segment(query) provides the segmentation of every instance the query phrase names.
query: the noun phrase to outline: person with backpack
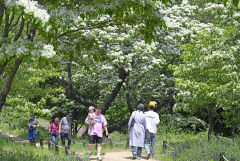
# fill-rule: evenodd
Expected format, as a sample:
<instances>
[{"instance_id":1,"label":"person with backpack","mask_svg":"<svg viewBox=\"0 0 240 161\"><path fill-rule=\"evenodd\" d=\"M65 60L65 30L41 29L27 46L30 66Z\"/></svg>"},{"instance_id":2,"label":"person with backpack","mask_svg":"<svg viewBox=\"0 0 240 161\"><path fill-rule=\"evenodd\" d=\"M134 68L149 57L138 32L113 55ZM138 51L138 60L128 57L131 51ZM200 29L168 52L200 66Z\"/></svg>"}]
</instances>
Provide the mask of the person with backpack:
<instances>
[{"instance_id":1,"label":"person with backpack","mask_svg":"<svg viewBox=\"0 0 240 161\"><path fill-rule=\"evenodd\" d=\"M108 136L107 122L105 116L102 114L101 113L103 108L104 107L100 105L96 107L96 111L94 116L95 118L95 119L91 121L88 120L88 115L86 119L85 118L85 123L90 126L90 132L89 141L87 157L88 158L91 153L91 149L94 143L95 144L96 142L97 146L97 160L102 160L101 155L100 157L101 150L101 146L103 138L103 135L102 128L104 128L106 133L106 136ZM94 125L95 123L95 126L91 126Z\"/></svg>"},{"instance_id":2,"label":"person with backpack","mask_svg":"<svg viewBox=\"0 0 240 161\"><path fill-rule=\"evenodd\" d=\"M67 117L63 117L60 122L60 127L59 125L61 139L62 145L65 146L65 138L67 138L68 142L68 149L70 149L71 141L71 129L72 119L72 115L73 114L69 113L65 116Z\"/></svg>"},{"instance_id":3,"label":"person with backpack","mask_svg":"<svg viewBox=\"0 0 240 161\"><path fill-rule=\"evenodd\" d=\"M53 143L56 143L54 142L58 141L59 136L60 134L60 130L59 125L60 127L59 119L57 116L54 120L54 121L51 122L49 129L49 134L51 134Z\"/></svg>"},{"instance_id":4,"label":"person with backpack","mask_svg":"<svg viewBox=\"0 0 240 161\"><path fill-rule=\"evenodd\" d=\"M145 148L147 155L146 159L153 158L155 149L155 145L157 136L157 125L158 125L160 121L159 116L155 111L154 113L154 109L156 106L156 102L152 101L150 101L149 106L149 111L145 112L146 122L145 142ZM149 149L149 147L151 143L151 147Z\"/></svg>"},{"instance_id":5,"label":"person with backpack","mask_svg":"<svg viewBox=\"0 0 240 161\"><path fill-rule=\"evenodd\" d=\"M28 138L31 144L32 142L36 147L36 138L37 130L36 130L39 125L38 120L35 119L35 115L33 113L30 117L29 121L28 122L29 129L28 130L29 135L28 133Z\"/></svg>"},{"instance_id":6,"label":"person with backpack","mask_svg":"<svg viewBox=\"0 0 240 161\"><path fill-rule=\"evenodd\" d=\"M137 159L136 158L139 160L141 159L142 149L143 146L144 148L144 140L145 136L146 122L144 112L143 114L144 109L144 105L140 103L137 107L137 111L135 111L132 113L128 123L129 140L129 144L132 148L132 151L133 159Z\"/></svg>"}]
</instances>

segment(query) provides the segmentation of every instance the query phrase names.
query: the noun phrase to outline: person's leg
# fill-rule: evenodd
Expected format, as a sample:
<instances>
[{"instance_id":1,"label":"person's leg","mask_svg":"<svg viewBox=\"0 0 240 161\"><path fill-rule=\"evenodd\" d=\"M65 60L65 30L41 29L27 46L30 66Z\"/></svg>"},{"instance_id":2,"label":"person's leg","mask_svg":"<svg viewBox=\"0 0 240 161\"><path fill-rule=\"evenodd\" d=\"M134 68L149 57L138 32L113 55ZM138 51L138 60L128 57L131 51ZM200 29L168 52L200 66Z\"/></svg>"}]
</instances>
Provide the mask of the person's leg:
<instances>
[{"instance_id":1,"label":"person's leg","mask_svg":"<svg viewBox=\"0 0 240 161\"><path fill-rule=\"evenodd\" d=\"M54 144L55 142L55 136L52 135L52 140Z\"/></svg>"},{"instance_id":2,"label":"person's leg","mask_svg":"<svg viewBox=\"0 0 240 161\"><path fill-rule=\"evenodd\" d=\"M101 155L101 147L102 141L102 137L100 137L96 136L97 152L97 156L98 160L101 160L100 153Z\"/></svg>"},{"instance_id":3,"label":"person's leg","mask_svg":"<svg viewBox=\"0 0 240 161\"><path fill-rule=\"evenodd\" d=\"M91 153L91 150L94 143L94 136L92 135L89 136L89 140L88 151L87 156L88 158Z\"/></svg>"},{"instance_id":4,"label":"person's leg","mask_svg":"<svg viewBox=\"0 0 240 161\"><path fill-rule=\"evenodd\" d=\"M142 148L143 147L138 147L137 152L137 157L140 158L141 158Z\"/></svg>"},{"instance_id":5,"label":"person's leg","mask_svg":"<svg viewBox=\"0 0 240 161\"><path fill-rule=\"evenodd\" d=\"M145 139L144 143L146 154L148 155L150 152L149 145L150 147L150 134L148 130L145 132Z\"/></svg>"},{"instance_id":6,"label":"person's leg","mask_svg":"<svg viewBox=\"0 0 240 161\"><path fill-rule=\"evenodd\" d=\"M67 135L68 145L69 149L70 148L71 142L71 136L69 132Z\"/></svg>"},{"instance_id":7,"label":"person's leg","mask_svg":"<svg viewBox=\"0 0 240 161\"><path fill-rule=\"evenodd\" d=\"M137 155L136 151L136 147L134 146L132 146L132 154L134 159L136 159L136 153Z\"/></svg>"},{"instance_id":8,"label":"person's leg","mask_svg":"<svg viewBox=\"0 0 240 161\"><path fill-rule=\"evenodd\" d=\"M61 133L61 142L64 147L65 145L65 136L66 138L65 133Z\"/></svg>"},{"instance_id":9,"label":"person's leg","mask_svg":"<svg viewBox=\"0 0 240 161\"><path fill-rule=\"evenodd\" d=\"M150 150L152 158L154 156L155 148L156 141L157 135L158 134L152 134L151 139L151 150Z\"/></svg>"},{"instance_id":10,"label":"person's leg","mask_svg":"<svg viewBox=\"0 0 240 161\"><path fill-rule=\"evenodd\" d=\"M58 143L59 136L58 134L55 138L55 142L56 140Z\"/></svg>"}]
</instances>

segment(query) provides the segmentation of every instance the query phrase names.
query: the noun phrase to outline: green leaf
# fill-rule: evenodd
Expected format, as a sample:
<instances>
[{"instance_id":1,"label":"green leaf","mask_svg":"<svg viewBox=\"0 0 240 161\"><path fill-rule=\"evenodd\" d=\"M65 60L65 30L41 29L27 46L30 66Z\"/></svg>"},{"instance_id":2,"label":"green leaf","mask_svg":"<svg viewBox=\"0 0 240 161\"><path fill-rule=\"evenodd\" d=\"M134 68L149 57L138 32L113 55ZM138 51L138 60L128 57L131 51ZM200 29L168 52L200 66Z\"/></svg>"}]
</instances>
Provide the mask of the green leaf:
<instances>
[{"instance_id":1,"label":"green leaf","mask_svg":"<svg viewBox=\"0 0 240 161\"><path fill-rule=\"evenodd\" d=\"M233 0L233 3L235 7L237 7L239 2L239 0Z\"/></svg>"}]
</instances>

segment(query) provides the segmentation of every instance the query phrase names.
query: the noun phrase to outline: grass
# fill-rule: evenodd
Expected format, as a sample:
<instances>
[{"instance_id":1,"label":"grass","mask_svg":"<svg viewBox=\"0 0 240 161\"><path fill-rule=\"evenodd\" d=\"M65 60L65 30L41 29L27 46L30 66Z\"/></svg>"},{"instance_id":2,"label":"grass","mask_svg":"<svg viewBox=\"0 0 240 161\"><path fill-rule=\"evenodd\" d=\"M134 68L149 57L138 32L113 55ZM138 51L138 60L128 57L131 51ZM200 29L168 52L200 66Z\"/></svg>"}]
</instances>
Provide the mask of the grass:
<instances>
[{"instance_id":1,"label":"grass","mask_svg":"<svg viewBox=\"0 0 240 161\"><path fill-rule=\"evenodd\" d=\"M171 127L163 125L160 125L158 131L159 132L157 138L155 156L153 157L157 160L170 161L181 161L194 160L199 161L201 160L216 161L220 160L219 156L221 152L225 152L225 156L229 161L232 156L236 160L240 160L240 137L236 137L234 140L223 138L219 140L212 136L212 140L208 143L207 136L207 132L201 132L197 134L191 133L178 132ZM24 146L19 144L15 144L5 140L8 140L0 137L0 160L14 160L13 157L18 158L17 160L78 160L86 155L88 142L88 137L82 138L75 136L71 137L75 140L75 144L72 142L70 151L75 153L77 155L65 157L65 153L63 149L60 149L60 154L56 155L53 149L49 151L48 149L34 148L33 146L27 145ZM110 135L111 136L113 143L111 147L109 140L104 139L102 147L102 155L109 151L131 150L130 148L126 149L126 142L128 135L115 132ZM28 135L27 129L22 125L16 124L14 129L13 123L5 122L6 123L0 122L0 129L11 134L18 136L26 140ZM41 127L37 130L40 132L37 136L38 143L40 138L47 141L50 136L47 130ZM167 141L167 144L172 147L171 149L168 145L166 151L163 151L162 146L163 141ZM96 155L96 150L95 145L92 149L92 154ZM46 146L47 144L45 141L44 143ZM145 153L143 150L143 156ZM122 144L115 144L120 143Z\"/></svg>"}]
</instances>

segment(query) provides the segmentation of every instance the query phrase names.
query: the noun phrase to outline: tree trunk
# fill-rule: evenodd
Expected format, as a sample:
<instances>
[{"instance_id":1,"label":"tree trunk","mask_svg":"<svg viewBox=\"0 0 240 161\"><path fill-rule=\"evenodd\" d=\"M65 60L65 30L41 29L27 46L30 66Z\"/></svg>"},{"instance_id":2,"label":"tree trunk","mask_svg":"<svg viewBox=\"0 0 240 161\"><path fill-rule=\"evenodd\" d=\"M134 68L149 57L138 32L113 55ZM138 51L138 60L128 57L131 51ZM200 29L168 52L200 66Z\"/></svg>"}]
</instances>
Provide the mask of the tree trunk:
<instances>
[{"instance_id":1,"label":"tree trunk","mask_svg":"<svg viewBox=\"0 0 240 161\"><path fill-rule=\"evenodd\" d=\"M0 2L0 26L1 26L4 13L5 7L3 2Z\"/></svg>"},{"instance_id":2,"label":"tree trunk","mask_svg":"<svg viewBox=\"0 0 240 161\"><path fill-rule=\"evenodd\" d=\"M239 110L237 109L235 110L234 111L233 116L232 127L231 128L232 138L234 138L236 133L237 133L238 129L239 114ZM237 108L236 106L235 108Z\"/></svg>"},{"instance_id":3,"label":"tree trunk","mask_svg":"<svg viewBox=\"0 0 240 161\"><path fill-rule=\"evenodd\" d=\"M213 107L215 106L211 105L208 107L208 111L209 123L208 138L208 141L210 141L212 132L213 132L214 124L214 119L213 121L214 117L214 112Z\"/></svg>"},{"instance_id":4,"label":"tree trunk","mask_svg":"<svg viewBox=\"0 0 240 161\"><path fill-rule=\"evenodd\" d=\"M12 83L14 78L16 74L18 69L19 69L20 64L22 63L23 59L22 57L18 57L16 61L13 68L12 69L8 79L6 83L5 88L1 93L0 98L0 113L2 109L2 108L6 101L6 98L11 88Z\"/></svg>"}]
</instances>

